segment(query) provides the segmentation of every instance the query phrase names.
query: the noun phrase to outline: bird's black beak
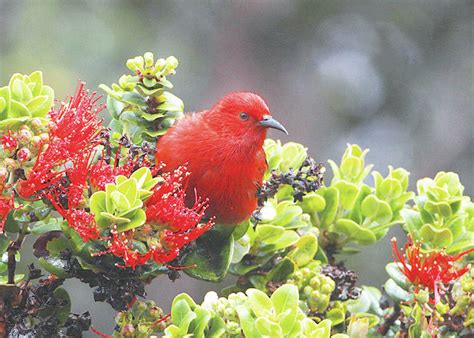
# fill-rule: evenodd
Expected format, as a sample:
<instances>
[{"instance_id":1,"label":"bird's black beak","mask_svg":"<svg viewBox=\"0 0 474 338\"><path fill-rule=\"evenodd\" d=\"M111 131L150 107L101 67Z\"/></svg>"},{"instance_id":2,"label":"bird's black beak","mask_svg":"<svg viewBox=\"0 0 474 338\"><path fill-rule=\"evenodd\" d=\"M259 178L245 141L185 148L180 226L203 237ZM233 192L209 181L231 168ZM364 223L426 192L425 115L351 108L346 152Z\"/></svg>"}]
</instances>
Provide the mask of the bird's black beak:
<instances>
[{"instance_id":1,"label":"bird's black beak","mask_svg":"<svg viewBox=\"0 0 474 338\"><path fill-rule=\"evenodd\" d=\"M270 115L264 115L262 120L259 121L259 125L267 128L271 128L279 130L287 134L288 136L288 132L284 126Z\"/></svg>"}]
</instances>

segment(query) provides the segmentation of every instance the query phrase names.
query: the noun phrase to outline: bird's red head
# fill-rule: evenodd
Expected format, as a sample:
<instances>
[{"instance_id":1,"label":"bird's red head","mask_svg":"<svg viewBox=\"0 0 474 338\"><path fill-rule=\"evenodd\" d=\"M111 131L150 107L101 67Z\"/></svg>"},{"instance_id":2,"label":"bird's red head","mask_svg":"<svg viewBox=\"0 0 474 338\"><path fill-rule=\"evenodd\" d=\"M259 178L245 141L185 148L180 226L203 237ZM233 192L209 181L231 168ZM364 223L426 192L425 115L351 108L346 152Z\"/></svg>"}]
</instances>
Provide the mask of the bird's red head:
<instances>
[{"instance_id":1,"label":"bird's red head","mask_svg":"<svg viewBox=\"0 0 474 338\"><path fill-rule=\"evenodd\" d=\"M280 130L288 134L285 128L277 121L272 117L269 109L265 102L259 95L249 92L233 92L226 95L216 102L209 112L212 117L214 122L220 123L220 130L229 135L249 140L260 140L265 138L267 128L272 128Z\"/></svg>"}]
</instances>

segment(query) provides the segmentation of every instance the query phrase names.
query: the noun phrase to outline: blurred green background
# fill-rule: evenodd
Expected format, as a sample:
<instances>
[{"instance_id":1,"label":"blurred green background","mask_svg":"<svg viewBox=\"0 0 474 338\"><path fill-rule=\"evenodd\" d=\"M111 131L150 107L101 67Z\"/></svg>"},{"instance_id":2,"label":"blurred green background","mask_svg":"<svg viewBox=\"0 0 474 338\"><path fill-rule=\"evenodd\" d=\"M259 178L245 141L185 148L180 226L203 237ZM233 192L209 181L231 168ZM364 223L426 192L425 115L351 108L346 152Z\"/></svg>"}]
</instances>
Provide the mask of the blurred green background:
<instances>
[{"instance_id":1,"label":"blurred green background","mask_svg":"<svg viewBox=\"0 0 474 338\"><path fill-rule=\"evenodd\" d=\"M72 93L79 79L87 82L89 88L96 89L99 84L117 82L120 75L128 71L124 66L127 59L151 50L157 58L175 54L180 62L173 92L184 100L186 111L205 109L226 92L237 90L255 91L264 97L273 113L289 130L291 135L271 134L285 141L294 140L308 146L312 155L321 163L329 158L339 160L348 142L371 148L367 161L386 174L386 165L402 166L412 173L412 181L425 176L433 176L439 169L459 172L467 194L471 196L474 188L473 87L474 80L473 35L473 2L460 0L328 1L217 1L120 1L0 0L0 85L5 85L14 72L28 73L38 69L43 70L45 83L53 87L59 100ZM362 282L379 286L387 279L383 267L391 258L389 238L401 232L393 229L385 240L359 254L346 258L346 264L360 273ZM200 301L207 290L217 286L183 277L173 284L164 276L148 287L148 295L167 310L173 296L184 290ZM91 311L97 329L110 332L113 326L113 310L106 304L93 302L91 290L79 282L69 281L74 311Z\"/></svg>"}]
</instances>

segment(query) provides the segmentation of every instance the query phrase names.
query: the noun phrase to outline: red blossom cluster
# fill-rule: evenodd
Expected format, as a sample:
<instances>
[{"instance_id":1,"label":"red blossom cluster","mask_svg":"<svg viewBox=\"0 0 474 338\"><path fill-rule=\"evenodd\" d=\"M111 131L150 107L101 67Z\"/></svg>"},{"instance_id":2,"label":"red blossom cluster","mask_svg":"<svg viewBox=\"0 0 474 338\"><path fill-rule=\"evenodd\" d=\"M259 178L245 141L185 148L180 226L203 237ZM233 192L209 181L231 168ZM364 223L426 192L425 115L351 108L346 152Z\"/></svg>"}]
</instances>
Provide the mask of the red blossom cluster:
<instances>
[{"instance_id":1,"label":"red blossom cluster","mask_svg":"<svg viewBox=\"0 0 474 338\"><path fill-rule=\"evenodd\" d=\"M49 139L48 143L41 148L35 163L26 180L20 181L17 187L18 194L25 199L47 198L57 210L68 222L70 227L74 228L86 241L98 237L98 230L92 215L85 216L84 211L75 209L82 203L84 192L88 187L87 181L91 164L91 159L96 147L99 143L99 135L102 129L102 120L98 118L98 113L106 107L96 103L100 98L84 89L84 83L80 83L74 96L70 98L68 102L63 102L58 110L50 112ZM62 194L66 196L66 202L61 201Z\"/></svg>"},{"instance_id":2,"label":"red blossom cluster","mask_svg":"<svg viewBox=\"0 0 474 338\"><path fill-rule=\"evenodd\" d=\"M396 238L392 238L393 253L395 262L399 263L400 270L414 285L426 288L435 293L435 298L438 298L438 289L440 284L445 285L459 278L468 271L469 266L460 267L456 267L454 263L458 261L464 256L474 251L474 247L465 251L453 256L449 255L443 250L432 251L424 253L420 251L422 243L419 241L413 242L409 236L405 249L405 253L401 254L397 246Z\"/></svg>"},{"instance_id":3,"label":"red blossom cluster","mask_svg":"<svg viewBox=\"0 0 474 338\"><path fill-rule=\"evenodd\" d=\"M195 205L190 208L185 206L184 180L188 173L183 169L178 169L174 173L165 175L163 182L157 184L153 189L153 193L145 203L146 221L147 225L159 227L159 243L149 248L146 253L139 253L133 246L134 230L119 232L113 228L111 232L112 236L108 246L108 250L102 253L111 253L118 257L122 257L125 267L135 267L144 264L151 259L158 263L168 263L177 257L181 248L197 238L213 226L213 221L209 220L206 224L199 224L204 215L207 204L196 199Z\"/></svg>"},{"instance_id":4,"label":"red blossom cluster","mask_svg":"<svg viewBox=\"0 0 474 338\"><path fill-rule=\"evenodd\" d=\"M67 103L63 102L58 110L50 112L49 143L40 150L37 159L26 181L20 182L17 192L24 198L40 198L43 190L59 182L65 171L69 176L74 175L76 187L72 189L75 193L86 184L88 165L88 160L98 143L98 136L102 128L102 120L98 118L98 113L106 107L96 103L101 97L96 97L94 93L90 94L84 88L84 83L80 83L75 94ZM66 170L65 165L70 162L74 165ZM75 198L73 203L80 203Z\"/></svg>"},{"instance_id":5,"label":"red blossom cluster","mask_svg":"<svg viewBox=\"0 0 474 338\"><path fill-rule=\"evenodd\" d=\"M117 176L121 175L129 177L136 168L145 166L150 168L154 177L160 167L153 167L152 163L143 158L129 158L123 164L119 165L121 150L119 146L113 165L109 164L103 157L92 164L92 158L103 141L100 135L103 129L98 114L105 106L96 104L99 98L84 89L84 83L81 83L73 97L66 103L62 103L58 111L50 111L49 141L40 149L35 163L26 180L18 182L17 191L23 199L48 199L56 210L81 237L84 241L95 240L105 241L106 250L97 255L109 253L123 259L124 267L135 267L144 264L150 260L160 263L170 262L177 257L181 248L201 235L213 225L212 220L203 225L199 225L208 204L197 199L191 208L185 207L185 182L187 175L185 168L163 175L163 179L152 189L152 194L145 203L146 223L140 232L154 237L146 253L139 253L133 246L136 229L122 232L118 232L115 226L110 229L100 229L97 224L94 215L84 208L84 197L90 189L105 190L107 184L114 183ZM0 226L5 222L6 217L13 207L13 199L1 196L0 201ZM7 133L1 140L3 147L12 148L14 141ZM148 233L143 229L154 229ZM110 230L110 237L107 232L102 230Z\"/></svg>"}]
</instances>

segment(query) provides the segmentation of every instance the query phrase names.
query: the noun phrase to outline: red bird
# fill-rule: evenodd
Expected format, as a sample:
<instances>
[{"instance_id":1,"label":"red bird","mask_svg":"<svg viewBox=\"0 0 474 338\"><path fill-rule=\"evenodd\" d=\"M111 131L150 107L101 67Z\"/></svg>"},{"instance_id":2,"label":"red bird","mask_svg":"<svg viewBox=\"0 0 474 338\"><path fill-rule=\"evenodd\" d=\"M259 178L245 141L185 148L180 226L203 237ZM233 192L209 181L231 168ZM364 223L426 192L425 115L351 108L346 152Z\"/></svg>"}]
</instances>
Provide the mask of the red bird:
<instances>
[{"instance_id":1,"label":"red bird","mask_svg":"<svg viewBox=\"0 0 474 338\"><path fill-rule=\"evenodd\" d=\"M195 190L199 196L209 199L209 207L205 213L209 216L216 216L216 223L234 225L250 217L257 206L257 189L262 183L263 176L267 168L267 164L263 146L267 132L267 128L274 128L289 134L281 123L272 118L270 111L263 99L254 93L246 92L236 92L225 95L209 110L188 114L180 120L157 142L156 162L166 164L165 171L171 171L184 164L190 173L187 194L189 201L194 201Z\"/></svg>"}]
</instances>

